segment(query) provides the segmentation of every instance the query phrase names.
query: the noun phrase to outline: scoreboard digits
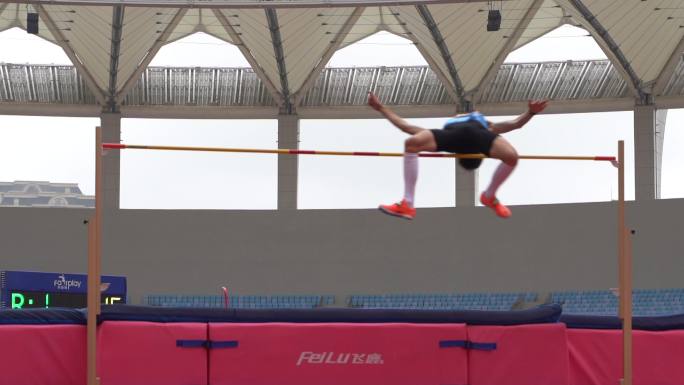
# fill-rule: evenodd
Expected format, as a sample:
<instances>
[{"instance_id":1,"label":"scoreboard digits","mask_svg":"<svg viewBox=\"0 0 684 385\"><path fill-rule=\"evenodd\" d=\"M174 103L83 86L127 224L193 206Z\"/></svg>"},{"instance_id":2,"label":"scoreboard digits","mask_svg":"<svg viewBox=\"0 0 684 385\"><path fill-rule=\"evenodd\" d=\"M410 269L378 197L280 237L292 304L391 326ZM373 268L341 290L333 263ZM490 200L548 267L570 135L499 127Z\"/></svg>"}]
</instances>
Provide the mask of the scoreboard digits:
<instances>
[{"instance_id":1,"label":"scoreboard digits","mask_svg":"<svg viewBox=\"0 0 684 385\"><path fill-rule=\"evenodd\" d=\"M49 308L54 307L83 308L87 306L87 276L80 274L69 274L16 271L0 271L0 308L22 309L27 308ZM126 304L126 277L102 276L101 304Z\"/></svg>"},{"instance_id":2,"label":"scoreboard digits","mask_svg":"<svg viewBox=\"0 0 684 385\"><path fill-rule=\"evenodd\" d=\"M67 307L72 308L81 308L87 306L87 294L81 294L45 293L41 292L10 292L10 306L12 309L33 308ZM102 295L101 298L102 303L107 305L125 303L124 297L112 295Z\"/></svg>"}]
</instances>

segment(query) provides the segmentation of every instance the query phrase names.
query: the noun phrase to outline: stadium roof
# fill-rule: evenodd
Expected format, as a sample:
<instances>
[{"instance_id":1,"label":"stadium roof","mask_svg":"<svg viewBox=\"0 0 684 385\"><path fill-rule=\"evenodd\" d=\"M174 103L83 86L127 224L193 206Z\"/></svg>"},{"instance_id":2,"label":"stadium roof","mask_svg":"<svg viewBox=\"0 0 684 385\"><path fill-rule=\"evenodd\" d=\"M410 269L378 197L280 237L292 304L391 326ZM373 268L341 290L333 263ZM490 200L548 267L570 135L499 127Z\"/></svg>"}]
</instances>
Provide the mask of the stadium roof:
<instances>
[{"instance_id":1,"label":"stadium roof","mask_svg":"<svg viewBox=\"0 0 684 385\"><path fill-rule=\"evenodd\" d=\"M648 102L663 93L684 53L684 4L679 0L512 0L487 2L470 0L406 1L374 0L367 1L341 0L306 1L302 0L166 0L160 1L128 0L110 1L64 0L38 0L19 3L0 3L0 31L15 27L26 28L26 12L38 12L41 22L39 35L61 46L73 62L100 104L115 108L120 105L160 47L188 35L201 31L238 46L278 106L287 110L300 104L335 51L382 30L402 36L414 42L453 100L460 101L462 106L479 101L510 52L564 24L579 25L592 35L625 81L630 94L639 102ZM501 11L503 16L500 31L486 32L488 10L492 5Z\"/></svg>"}]
</instances>

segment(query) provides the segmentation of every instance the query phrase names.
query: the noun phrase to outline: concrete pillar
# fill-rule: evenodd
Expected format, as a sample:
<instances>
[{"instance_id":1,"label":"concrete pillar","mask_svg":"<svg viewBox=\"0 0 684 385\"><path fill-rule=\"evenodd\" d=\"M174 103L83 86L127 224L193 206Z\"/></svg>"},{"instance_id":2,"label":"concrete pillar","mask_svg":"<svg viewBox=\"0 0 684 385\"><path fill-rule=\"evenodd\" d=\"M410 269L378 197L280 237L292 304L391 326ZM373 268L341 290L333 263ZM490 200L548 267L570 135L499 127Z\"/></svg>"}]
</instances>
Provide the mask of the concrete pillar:
<instances>
[{"instance_id":1,"label":"concrete pillar","mask_svg":"<svg viewBox=\"0 0 684 385\"><path fill-rule=\"evenodd\" d=\"M293 210L297 208L298 159L297 155L282 155L278 154L278 204L277 208L280 210ZM299 149L299 117L296 115L287 115L283 114L278 116L278 149Z\"/></svg>"},{"instance_id":2,"label":"concrete pillar","mask_svg":"<svg viewBox=\"0 0 684 385\"><path fill-rule=\"evenodd\" d=\"M456 187L456 207L470 207L474 206L477 198L478 178L478 170L474 170L472 171L466 170L458 164L458 159L456 159L456 175L455 179Z\"/></svg>"},{"instance_id":3,"label":"concrete pillar","mask_svg":"<svg viewBox=\"0 0 684 385\"><path fill-rule=\"evenodd\" d=\"M635 196L636 200L651 200L660 198L662 166L662 157L663 143L667 110L658 110L653 106L635 106L634 113L635 164Z\"/></svg>"},{"instance_id":4,"label":"concrete pillar","mask_svg":"<svg viewBox=\"0 0 684 385\"><path fill-rule=\"evenodd\" d=\"M105 210L118 210L120 201L120 155L121 151L110 151L103 159L103 174L104 180L103 189L104 197L103 204ZM109 113L103 112L100 117L101 121L102 134L104 143L119 143L121 139L121 113Z\"/></svg>"}]
</instances>

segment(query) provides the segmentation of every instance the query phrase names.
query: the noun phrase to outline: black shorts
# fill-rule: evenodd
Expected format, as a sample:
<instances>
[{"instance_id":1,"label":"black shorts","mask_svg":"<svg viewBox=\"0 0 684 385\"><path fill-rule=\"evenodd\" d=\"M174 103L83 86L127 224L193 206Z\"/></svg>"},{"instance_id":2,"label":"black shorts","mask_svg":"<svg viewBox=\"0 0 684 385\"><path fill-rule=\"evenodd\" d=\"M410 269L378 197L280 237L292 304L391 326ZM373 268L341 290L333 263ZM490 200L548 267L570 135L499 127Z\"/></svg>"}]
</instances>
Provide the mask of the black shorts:
<instances>
[{"instance_id":1,"label":"black shorts","mask_svg":"<svg viewBox=\"0 0 684 385\"><path fill-rule=\"evenodd\" d=\"M437 145L437 151L456 153L461 154L482 153L488 156L494 141L498 135L490 131L484 127L478 122L474 121L454 123L449 124L442 129L431 129Z\"/></svg>"}]
</instances>

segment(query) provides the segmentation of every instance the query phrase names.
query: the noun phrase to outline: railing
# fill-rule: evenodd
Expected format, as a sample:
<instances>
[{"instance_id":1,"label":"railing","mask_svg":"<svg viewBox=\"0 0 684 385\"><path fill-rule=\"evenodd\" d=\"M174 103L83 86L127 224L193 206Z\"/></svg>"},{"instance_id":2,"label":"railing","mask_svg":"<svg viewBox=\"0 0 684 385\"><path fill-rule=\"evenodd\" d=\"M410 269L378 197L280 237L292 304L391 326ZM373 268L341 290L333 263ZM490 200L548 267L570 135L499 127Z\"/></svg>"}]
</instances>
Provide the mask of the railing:
<instances>
[{"instance_id":1,"label":"railing","mask_svg":"<svg viewBox=\"0 0 684 385\"><path fill-rule=\"evenodd\" d=\"M139 80L124 99L124 106L233 106L274 107L275 102L261 80L251 68L197 68L149 67L142 74ZM536 99L569 100L587 100L628 97L629 92L626 84L609 60L504 64L476 103L503 103ZM388 105L441 105L455 103L433 70L426 66L401 67L325 68L300 102L307 107L352 106L365 104L367 91L374 91ZM95 105L95 98L73 66L51 65L0 64L0 102L21 103L77 104ZM672 96L684 95L684 62L680 61L663 94Z\"/></svg>"},{"instance_id":2,"label":"railing","mask_svg":"<svg viewBox=\"0 0 684 385\"><path fill-rule=\"evenodd\" d=\"M57 65L32 65L10 64L0 64L0 102L37 103L66 104L96 104L95 96L90 92L82 78L73 66Z\"/></svg>"},{"instance_id":3,"label":"railing","mask_svg":"<svg viewBox=\"0 0 684 385\"><path fill-rule=\"evenodd\" d=\"M250 68L189 68L149 67L143 73L140 79L124 100L124 105L186 105L209 106L275 106L274 100L254 71Z\"/></svg>"},{"instance_id":4,"label":"railing","mask_svg":"<svg viewBox=\"0 0 684 385\"><path fill-rule=\"evenodd\" d=\"M441 82L430 68L426 66L412 67L382 67L360 68L328 68L324 70L313 86L307 93L303 101L303 106L329 106L362 105L366 103L367 93L371 91L377 94L384 103L391 105L437 105L454 103Z\"/></svg>"},{"instance_id":5,"label":"railing","mask_svg":"<svg viewBox=\"0 0 684 385\"><path fill-rule=\"evenodd\" d=\"M593 60L591 61L578 61L508 64L504 64L497 74L494 80L483 94L483 103L497 103L537 99L570 100L626 97L628 91L625 83L609 60Z\"/></svg>"}]
</instances>

